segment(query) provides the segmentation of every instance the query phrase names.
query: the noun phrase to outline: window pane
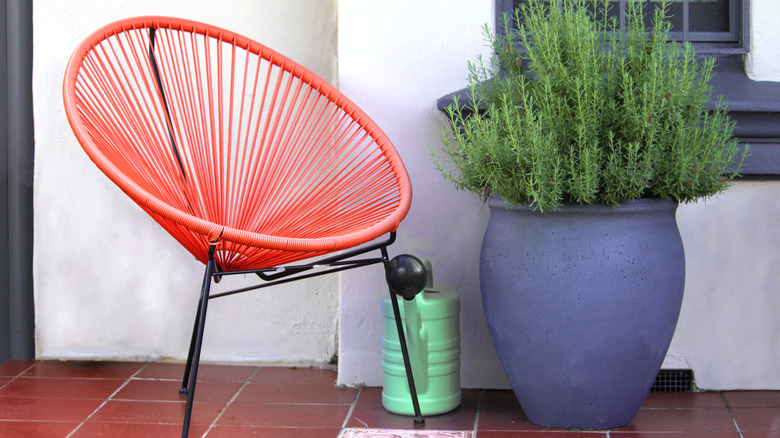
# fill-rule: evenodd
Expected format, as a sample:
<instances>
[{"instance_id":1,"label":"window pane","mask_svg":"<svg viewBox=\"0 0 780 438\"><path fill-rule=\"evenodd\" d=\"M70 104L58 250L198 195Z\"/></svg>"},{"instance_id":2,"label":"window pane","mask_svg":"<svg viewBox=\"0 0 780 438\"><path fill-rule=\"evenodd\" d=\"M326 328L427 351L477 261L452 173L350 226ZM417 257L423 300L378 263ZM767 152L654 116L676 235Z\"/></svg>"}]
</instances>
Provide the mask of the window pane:
<instances>
[{"instance_id":1,"label":"window pane","mask_svg":"<svg viewBox=\"0 0 780 438\"><path fill-rule=\"evenodd\" d=\"M683 32L683 4L681 0L668 3L668 18L672 25L671 32ZM644 5L645 12L645 21L647 28L651 28L653 23L653 19L656 9L660 9L661 6L659 1L655 0L652 0Z\"/></svg>"},{"instance_id":2,"label":"window pane","mask_svg":"<svg viewBox=\"0 0 780 438\"><path fill-rule=\"evenodd\" d=\"M608 13L609 17L614 17L619 23L620 11L620 0L609 0L609 8ZM528 3L528 0L513 0L513 9L516 9ZM603 1L599 0L597 4L599 17L600 17L603 12ZM589 2L586 6L588 10L593 11L594 8L592 3Z\"/></svg>"},{"instance_id":3,"label":"window pane","mask_svg":"<svg viewBox=\"0 0 780 438\"><path fill-rule=\"evenodd\" d=\"M690 31L695 32L729 32L729 0L691 0L689 7Z\"/></svg>"},{"instance_id":4,"label":"window pane","mask_svg":"<svg viewBox=\"0 0 780 438\"><path fill-rule=\"evenodd\" d=\"M682 0L675 0L670 4L669 9L670 20L673 27L672 32L683 32L683 11ZM660 7L659 0L638 0L644 3L645 21L647 27L651 29L655 9ZM620 0L609 0L609 16L619 20L620 16ZM517 8L527 3L527 0L513 0L513 8ZM717 2L718 0L689 0L692 2ZM599 0L598 4L600 13L603 2ZM588 9L593 9L592 4L588 4ZM729 0L721 0L727 3ZM728 14L728 8L725 13ZM726 23L728 17L726 14ZM625 0L627 2L633 0Z\"/></svg>"}]
</instances>

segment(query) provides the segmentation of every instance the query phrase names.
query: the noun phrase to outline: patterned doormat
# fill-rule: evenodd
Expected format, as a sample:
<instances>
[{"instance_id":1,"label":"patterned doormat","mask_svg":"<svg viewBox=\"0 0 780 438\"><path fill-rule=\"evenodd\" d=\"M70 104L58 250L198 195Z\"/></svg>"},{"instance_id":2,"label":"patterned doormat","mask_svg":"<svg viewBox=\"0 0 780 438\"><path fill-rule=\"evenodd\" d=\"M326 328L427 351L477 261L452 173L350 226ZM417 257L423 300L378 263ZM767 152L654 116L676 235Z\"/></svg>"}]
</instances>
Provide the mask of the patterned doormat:
<instances>
[{"instance_id":1,"label":"patterned doormat","mask_svg":"<svg viewBox=\"0 0 780 438\"><path fill-rule=\"evenodd\" d=\"M344 429L339 438L473 438L473 432L469 431L445 431L423 430L400 430L378 429Z\"/></svg>"}]
</instances>

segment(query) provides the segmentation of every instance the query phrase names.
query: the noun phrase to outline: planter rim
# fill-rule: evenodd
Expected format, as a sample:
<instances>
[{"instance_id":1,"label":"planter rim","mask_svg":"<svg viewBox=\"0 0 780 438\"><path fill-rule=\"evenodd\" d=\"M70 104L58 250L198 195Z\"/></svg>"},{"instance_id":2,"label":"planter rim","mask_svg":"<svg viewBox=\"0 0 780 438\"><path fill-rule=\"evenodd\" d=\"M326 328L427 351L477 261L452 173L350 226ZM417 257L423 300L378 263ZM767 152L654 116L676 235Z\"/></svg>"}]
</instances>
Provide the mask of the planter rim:
<instances>
[{"instance_id":1,"label":"planter rim","mask_svg":"<svg viewBox=\"0 0 780 438\"><path fill-rule=\"evenodd\" d=\"M587 204L565 203L554 210L549 210L542 213L530 206L519 205L515 206L509 205L504 199L497 196L492 196L487 200L488 207L507 210L511 210L542 215L550 215L558 213L577 213L598 212L602 214L606 212L623 213L647 213L675 209L679 206L679 202L665 198L642 198L624 201L623 203L613 206L607 206L603 203Z\"/></svg>"}]
</instances>

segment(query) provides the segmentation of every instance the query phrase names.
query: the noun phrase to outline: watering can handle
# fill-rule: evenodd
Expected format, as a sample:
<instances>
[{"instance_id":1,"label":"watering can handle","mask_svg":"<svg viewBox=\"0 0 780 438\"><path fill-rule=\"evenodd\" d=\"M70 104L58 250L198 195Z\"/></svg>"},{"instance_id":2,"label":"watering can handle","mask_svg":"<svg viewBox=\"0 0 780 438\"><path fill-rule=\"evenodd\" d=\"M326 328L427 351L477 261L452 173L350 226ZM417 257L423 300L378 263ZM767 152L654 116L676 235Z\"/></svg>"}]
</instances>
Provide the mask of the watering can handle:
<instances>
[{"instance_id":1,"label":"watering can handle","mask_svg":"<svg viewBox=\"0 0 780 438\"><path fill-rule=\"evenodd\" d=\"M431 289L434 287L433 282L433 271L432 264L430 260L426 258L425 257L422 261L424 266L426 270L426 284L425 289Z\"/></svg>"},{"instance_id":2,"label":"watering can handle","mask_svg":"<svg viewBox=\"0 0 780 438\"><path fill-rule=\"evenodd\" d=\"M420 294L414 299L403 303L404 318L406 325L406 337L410 352L410 358L415 384L419 393L425 393L428 386L428 339L427 330L422 325L422 321L418 303L424 294Z\"/></svg>"}]
</instances>

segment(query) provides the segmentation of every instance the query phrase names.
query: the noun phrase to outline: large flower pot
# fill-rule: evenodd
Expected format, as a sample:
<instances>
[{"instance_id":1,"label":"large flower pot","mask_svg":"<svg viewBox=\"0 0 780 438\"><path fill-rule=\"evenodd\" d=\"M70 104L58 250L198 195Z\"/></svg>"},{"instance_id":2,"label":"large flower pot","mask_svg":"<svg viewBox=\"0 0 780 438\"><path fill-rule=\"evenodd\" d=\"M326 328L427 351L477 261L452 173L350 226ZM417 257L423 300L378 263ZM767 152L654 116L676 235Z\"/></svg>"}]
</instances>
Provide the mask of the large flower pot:
<instances>
[{"instance_id":1,"label":"large flower pot","mask_svg":"<svg viewBox=\"0 0 780 438\"><path fill-rule=\"evenodd\" d=\"M540 213L524 207L510 208L496 198L489 201L491 215L482 246L480 269L481 292L489 328L501 362L523 410L532 423L549 427L571 429L608 429L627 425L632 421L654 382L674 333L682 300L684 284L684 250L675 219L677 204L669 200L641 199L616 207L567 205L554 212Z\"/></svg>"}]
</instances>

